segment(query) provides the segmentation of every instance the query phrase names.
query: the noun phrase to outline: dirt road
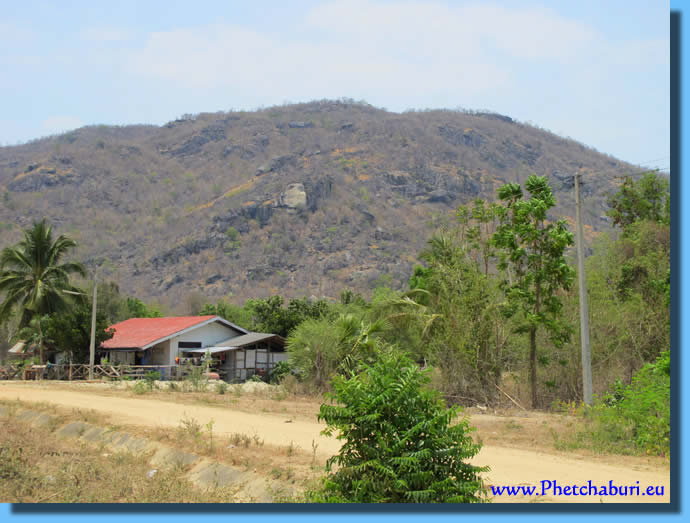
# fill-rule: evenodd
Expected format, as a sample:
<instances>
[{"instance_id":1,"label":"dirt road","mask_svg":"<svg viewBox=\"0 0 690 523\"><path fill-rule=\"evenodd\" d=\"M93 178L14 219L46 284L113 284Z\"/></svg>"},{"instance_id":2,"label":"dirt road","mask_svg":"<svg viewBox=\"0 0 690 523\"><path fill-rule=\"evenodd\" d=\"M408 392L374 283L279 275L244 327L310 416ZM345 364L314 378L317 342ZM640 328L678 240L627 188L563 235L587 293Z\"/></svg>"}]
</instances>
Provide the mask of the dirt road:
<instances>
[{"instance_id":1,"label":"dirt road","mask_svg":"<svg viewBox=\"0 0 690 523\"><path fill-rule=\"evenodd\" d=\"M493 497L495 502L645 502L670 502L670 475L667 468L651 466L620 466L592 461L583 457L485 445L473 462L478 465L490 465L491 471L484 476L492 486L536 486L535 494L503 495ZM318 453L330 456L339 450L339 441L320 435L324 424L299 420L289 422L285 416L263 413L252 414L228 409L200 406L181 405L159 400L96 395L87 391L75 391L38 387L16 382L0 383L0 399L10 400L19 399L32 402L47 402L70 408L91 409L110 416L117 424L130 424L175 429L184 417L193 417L203 424L214 419L214 432L228 434L240 432L251 436L255 434L264 439L265 443L279 446L296 445L306 451L311 450L313 441L318 444ZM633 490L626 496L579 495L581 486L587 486L589 481L599 490L611 481L616 486L639 486L639 495ZM555 481L559 487L578 485L578 495L557 495L552 487ZM644 495L648 486L663 487L663 495ZM545 495L539 495L545 486Z\"/></svg>"}]
</instances>

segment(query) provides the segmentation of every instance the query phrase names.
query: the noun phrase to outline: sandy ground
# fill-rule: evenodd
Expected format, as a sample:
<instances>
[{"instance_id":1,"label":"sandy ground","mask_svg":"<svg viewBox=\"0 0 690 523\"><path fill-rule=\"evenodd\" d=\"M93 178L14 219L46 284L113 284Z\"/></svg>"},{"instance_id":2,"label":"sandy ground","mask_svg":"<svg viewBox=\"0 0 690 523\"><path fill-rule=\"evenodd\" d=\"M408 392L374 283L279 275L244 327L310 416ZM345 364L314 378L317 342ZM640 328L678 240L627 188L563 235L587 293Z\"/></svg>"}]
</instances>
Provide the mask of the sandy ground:
<instances>
[{"instance_id":1,"label":"sandy ground","mask_svg":"<svg viewBox=\"0 0 690 523\"><path fill-rule=\"evenodd\" d=\"M472 460L475 465L490 465L491 469L485 476L487 483L495 487L511 485L536 486L536 494L511 496L506 494L494 497L493 502L593 502L597 503L670 502L670 474L668 468L642 464L633 466L629 460L621 464L611 464L567 454L484 445L479 455ZM204 424L214 419L214 432L228 434L240 432L252 436L256 434L268 444L287 446L291 444L309 452L313 443L318 444L318 453L330 456L338 451L339 443L335 438L319 435L324 425L315 421L293 420L277 414L240 412L236 410L192 405L183 405L147 398L122 398L115 396L100 396L84 390L66 390L15 382L0 383L0 399L52 403L65 407L94 410L110 416L117 423L176 429L182 419L192 417ZM597 487L608 486L611 480L615 486L639 486L640 495L613 496L559 495L548 488L542 496L542 487L549 486L544 481L556 482L559 487L592 485ZM663 496L643 495L648 486L663 487Z\"/></svg>"}]
</instances>

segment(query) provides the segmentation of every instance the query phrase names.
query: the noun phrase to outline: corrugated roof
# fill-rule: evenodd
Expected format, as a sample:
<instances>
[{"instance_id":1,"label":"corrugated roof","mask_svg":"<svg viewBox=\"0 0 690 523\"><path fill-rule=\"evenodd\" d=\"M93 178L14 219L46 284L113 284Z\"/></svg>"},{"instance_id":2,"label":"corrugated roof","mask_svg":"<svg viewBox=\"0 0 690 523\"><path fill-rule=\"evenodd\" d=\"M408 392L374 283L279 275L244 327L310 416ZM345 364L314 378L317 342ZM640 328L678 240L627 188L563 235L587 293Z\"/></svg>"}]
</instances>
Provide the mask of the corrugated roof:
<instances>
[{"instance_id":1,"label":"corrugated roof","mask_svg":"<svg viewBox=\"0 0 690 523\"><path fill-rule=\"evenodd\" d=\"M111 326L115 331L114 337L102 343L102 349L146 348L156 343L188 329L215 321L222 323L241 332L247 331L217 316L209 315L203 316L166 317L162 318L132 318Z\"/></svg>"},{"instance_id":2,"label":"corrugated roof","mask_svg":"<svg viewBox=\"0 0 690 523\"><path fill-rule=\"evenodd\" d=\"M268 339L275 338L280 345L284 345L285 339L278 335L274 334L252 332L247 334L225 340L214 345L217 347L238 348L253 344Z\"/></svg>"},{"instance_id":3,"label":"corrugated roof","mask_svg":"<svg viewBox=\"0 0 690 523\"><path fill-rule=\"evenodd\" d=\"M14 354L24 354L25 342L23 341L18 341L13 347L8 350L9 353Z\"/></svg>"},{"instance_id":4,"label":"corrugated roof","mask_svg":"<svg viewBox=\"0 0 690 523\"><path fill-rule=\"evenodd\" d=\"M213 354L231 351L239 349L236 347L206 347L208 348L194 349L181 349L179 350L187 354L204 354L208 353Z\"/></svg>"}]
</instances>

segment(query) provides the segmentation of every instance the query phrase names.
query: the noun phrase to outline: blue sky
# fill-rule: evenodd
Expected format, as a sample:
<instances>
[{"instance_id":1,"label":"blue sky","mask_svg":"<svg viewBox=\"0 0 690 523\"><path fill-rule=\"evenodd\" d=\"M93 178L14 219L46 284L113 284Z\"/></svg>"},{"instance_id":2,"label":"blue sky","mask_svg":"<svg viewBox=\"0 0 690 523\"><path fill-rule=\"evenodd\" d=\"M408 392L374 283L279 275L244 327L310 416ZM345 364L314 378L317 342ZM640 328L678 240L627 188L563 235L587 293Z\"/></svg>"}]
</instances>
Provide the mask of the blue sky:
<instances>
[{"instance_id":1,"label":"blue sky","mask_svg":"<svg viewBox=\"0 0 690 523\"><path fill-rule=\"evenodd\" d=\"M186 113L252 108L313 99L350 97L398 112L411 108L463 108L493 110L575 139L624 160L645 166L666 168L669 164L669 3L648 1L566 2L475 1L422 2L377 0L278 2L199 1L191 2L5 2L0 20L0 144L12 144L89 124L164 123Z\"/></svg>"}]
</instances>

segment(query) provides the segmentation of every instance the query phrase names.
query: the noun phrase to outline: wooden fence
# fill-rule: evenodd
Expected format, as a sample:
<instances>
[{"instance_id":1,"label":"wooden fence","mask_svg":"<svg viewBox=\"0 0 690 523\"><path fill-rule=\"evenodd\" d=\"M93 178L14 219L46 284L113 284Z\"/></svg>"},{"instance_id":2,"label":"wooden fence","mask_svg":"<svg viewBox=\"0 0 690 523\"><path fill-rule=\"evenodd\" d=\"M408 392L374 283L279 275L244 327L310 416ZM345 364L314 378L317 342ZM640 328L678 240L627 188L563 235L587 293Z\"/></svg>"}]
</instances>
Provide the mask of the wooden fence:
<instances>
[{"instance_id":1,"label":"wooden fence","mask_svg":"<svg viewBox=\"0 0 690 523\"><path fill-rule=\"evenodd\" d=\"M0 379L10 380L14 379L33 380L47 379L52 380L86 380L89 376L89 365L83 364L52 364L50 365L32 365L25 368L10 366L0 368ZM120 379L127 378L131 379L144 378L148 372L159 372L163 379L173 380L182 378L184 369L178 366L146 365L94 365L94 379Z\"/></svg>"}]
</instances>

